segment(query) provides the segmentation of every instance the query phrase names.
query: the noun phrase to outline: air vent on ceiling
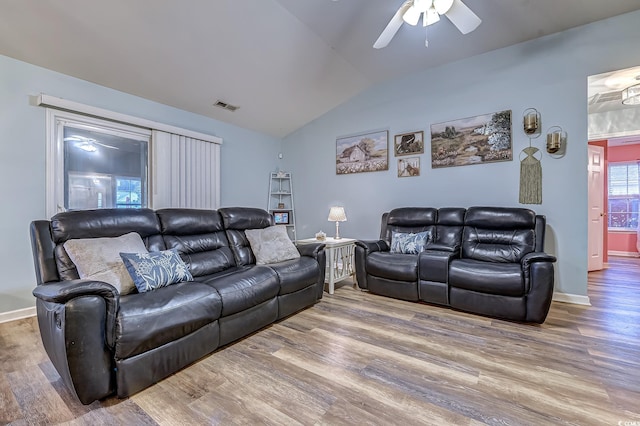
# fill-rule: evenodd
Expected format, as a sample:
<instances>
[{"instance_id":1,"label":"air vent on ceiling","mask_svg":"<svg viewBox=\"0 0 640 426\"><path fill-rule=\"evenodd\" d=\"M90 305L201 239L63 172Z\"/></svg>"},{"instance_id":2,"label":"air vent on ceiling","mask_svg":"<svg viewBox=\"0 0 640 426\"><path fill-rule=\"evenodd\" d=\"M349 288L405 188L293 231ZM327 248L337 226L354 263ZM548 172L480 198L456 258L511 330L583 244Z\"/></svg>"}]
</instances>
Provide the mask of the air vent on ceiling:
<instances>
[{"instance_id":1,"label":"air vent on ceiling","mask_svg":"<svg viewBox=\"0 0 640 426\"><path fill-rule=\"evenodd\" d=\"M603 93L599 93L593 96L590 100L589 104L592 105L611 101L620 102L622 101L621 91L613 91L611 92Z\"/></svg>"},{"instance_id":2,"label":"air vent on ceiling","mask_svg":"<svg viewBox=\"0 0 640 426\"><path fill-rule=\"evenodd\" d=\"M219 100L214 103L214 106L228 110L233 112L234 111L235 111L240 107L232 105L222 101Z\"/></svg>"}]
</instances>

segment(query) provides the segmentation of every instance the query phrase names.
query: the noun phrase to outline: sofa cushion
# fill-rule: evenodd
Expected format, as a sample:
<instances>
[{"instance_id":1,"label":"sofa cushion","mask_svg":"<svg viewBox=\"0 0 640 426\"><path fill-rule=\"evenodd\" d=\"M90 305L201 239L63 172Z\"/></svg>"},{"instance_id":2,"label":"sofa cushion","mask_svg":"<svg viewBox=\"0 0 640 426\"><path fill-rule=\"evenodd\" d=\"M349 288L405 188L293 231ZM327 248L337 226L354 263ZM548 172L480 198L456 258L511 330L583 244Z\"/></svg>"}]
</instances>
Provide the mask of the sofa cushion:
<instances>
[{"instance_id":1,"label":"sofa cushion","mask_svg":"<svg viewBox=\"0 0 640 426\"><path fill-rule=\"evenodd\" d=\"M398 254L386 252L374 252L367 255L366 264L366 269L368 274L375 276L394 280L416 282L418 278L417 268L418 260L418 255Z\"/></svg>"},{"instance_id":2,"label":"sofa cushion","mask_svg":"<svg viewBox=\"0 0 640 426\"><path fill-rule=\"evenodd\" d=\"M160 209L157 212L162 229L165 244L168 249L176 249L194 277L206 276L235 266L235 261L226 236L220 214L216 210L182 209Z\"/></svg>"},{"instance_id":3,"label":"sofa cushion","mask_svg":"<svg viewBox=\"0 0 640 426\"><path fill-rule=\"evenodd\" d=\"M75 265L80 278L107 282L112 285L122 294L129 294L135 290L135 285L120 256L120 252L130 252L143 253L147 250L139 234L133 232L116 237L87 238L67 240L63 245L65 250Z\"/></svg>"},{"instance_id":4,"label":"sofa cushion","mask_svg":"<svg viewBox=\"0 0 640 426\"><path fill-rule=\"evenodd\" d=\"M452 287L497 295L510 296L521 296L525 294L525 288L522 270L520 263L503 263L487 262L470 259L457 259L450 262L448 283Z\"/></svg>"},{"instance_id":5,"label":"sofa cushion","mask_svg":"<svg viewBox=\"0 0 640 426\"><path fill-rule=\"evenodd\" d=\"M280 288L276 272L268 266L258 265L252 265L235 269L232 273L221 272L220 274L209 277L204 282L213 287L218 291L222 300L222 317L227 316L251 308L277 296Z\"/></svg>"},{"instance_id":6,"label":"sofa cushion","mask_svg":"<svg viewBox=\"0 0 640 426\"><path fill-rule=\"evenodd\" d=\"M269 265L269 267L275 271L279 279L280 285L279 295L292 293L317 283L319 279L319 267L318 263L314 258L307 256L301 256L301 257Z\"/></svg>"},{"instance_id":7,"label":"sofa cushion","mask_svg":"<svg viewBox=\"0 0 640 426\"><path fill-rule=\"evenodd\" d=\"M228 208L221 208L218 210L222 218L227 238L235 259L236 265L241 266L255 264L255 258L245 234L245 230L250 229L262 229L274 225L273 218L267 211L258 208L240 207L230 207Z\"/></svg>"},{"instance_id":8,"label":"sofa cushion","mask_svg":"<svg viewBox=\"0 0 640 426\"><path fill-rule=\"evenodd\" d=\"M392 236L390 248L390 253L413 254L418 254L425 250L427 244L431 239L431 234L428 230L423 232L411 233L392 232Z\"/></svg>"},{"instance_id":9,"label":"sofa cushion","mask_svg":"<svg viewBox=\"0 0 640 426\"><path fill-rule=\"evenodd\" d=\"M117 359L127 358L161 346L185 336L220 318L222 307L221 299L216 290L205 284L196 282L189 282L163 287L151 292L130 294L120 298L120 307L116 320L116 338L115 355Z\"/></svg>"},{"instance_id":10,"label":"sofa cushion","mask_svg":"<svg viewBox=\"0 0 640 426\"><path fill-rule=\"evenodd\" d=\"M153 290L162 287L180 282L194 280L187 266L182 260L175 249L142 253L119 253L139 293L141 293Z\"/></svg>"},{"instance_id":11,"label":"sofa cushion","mask_svg":"<svg viewBox=\"0 0 640 426\"><path fill-rule=\"evenodd\" d=\"M269 264L281 262L287 260L299 258L300 254L291 240L288 235L286 227L276 225L261 229L246 229L245 234L256 260L256 264Z\"/></svg>"},{"instance_id":12,"label":"sofa cushion","mask_svg":"<svg viewBox=\"0 0 640 426\"><path fill-rule=\"evenodd\" d=\"M467 210L462 240L462 257L467 258L492 262L519 262L526 253L534 251L535 245L535 229L536 217L534 212L528 209L520 208L488 207L472 207Z\"/></svg>"}]
</instances>

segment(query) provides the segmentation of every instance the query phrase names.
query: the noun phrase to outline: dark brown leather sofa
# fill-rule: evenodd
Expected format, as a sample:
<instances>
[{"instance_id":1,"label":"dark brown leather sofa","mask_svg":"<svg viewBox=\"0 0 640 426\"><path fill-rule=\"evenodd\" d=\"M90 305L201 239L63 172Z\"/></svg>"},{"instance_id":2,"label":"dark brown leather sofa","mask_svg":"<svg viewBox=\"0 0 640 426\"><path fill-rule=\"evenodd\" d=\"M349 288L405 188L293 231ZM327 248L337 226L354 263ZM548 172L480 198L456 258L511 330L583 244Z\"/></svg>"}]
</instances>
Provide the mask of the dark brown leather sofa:
<instances>
[{"instance_id":1,"label":"dark brown leather sofa","mask_svg":"<svg viewBox=\"0 0 640 426\"><path fill-rule=\"evenodd\" d=\"M522 322L543 323L550 307L554 284L554 256L544 253L545 217L523 208L489 207L451 208L396 208L382 216L380 241L356 241L355 263L358 286L373 293L404 300L427 302L483 315ZM416 254L391 253L390 248L393 233L417 233L427 231L430 237L423 252Z\"/></svg>"},{"instance_id":2,"label":"dark brown leather sofa","mask_svg":"<svg viewBox=\"0 0 640 426\"><path fill-rule=\"evenodd\" d=\"M323 296L325 255L322 244L299 246L300 258L269 265L257 265L243 230L260 229L274 224L272 218L265 210L249 208L222 208L218 210L166 209L157 211L121 209L65 212L54 216L51 221L33 221L30 228L37 283L35 290L38 320L44 347L60 376L82 403L87 404L115 393L120 397L126 397L158 381L217 349L317 302ZM149 251L176 249L194 277L194 281L178 283L147 292L120 295L112 285L99 281L81 280L63 245L69 239L121 236L130 232L138 232Z\"/></svg>"}]
</instances>

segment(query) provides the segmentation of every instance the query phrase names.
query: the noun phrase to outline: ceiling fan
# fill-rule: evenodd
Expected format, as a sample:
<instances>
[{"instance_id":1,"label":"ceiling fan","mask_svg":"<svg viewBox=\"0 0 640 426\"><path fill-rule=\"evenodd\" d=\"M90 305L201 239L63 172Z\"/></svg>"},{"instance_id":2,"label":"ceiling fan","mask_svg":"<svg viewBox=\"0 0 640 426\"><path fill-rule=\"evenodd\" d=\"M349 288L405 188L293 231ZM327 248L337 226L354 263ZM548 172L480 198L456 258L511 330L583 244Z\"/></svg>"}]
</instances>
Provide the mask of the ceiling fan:
<instances>
[{"instance_id":1,"label":"ceiling fan","mask_svg":"<svg viewBox=\"0 0 640 426\"><path fill-rule=\"evenodd\" d=\"M460 30L462 34L466 34L476 29L481 24L481 19L460 0L406 0L395 14L374 44L373 47L377 49L383 48L388 45L399 29L403 22L413 26L417 25L422 14L424 27L434 24L440 20L440 15L444 15ZM428 46L428 37L425 40L425 46Z\"/></svg>"},{"instance_id":2,"label":"ceiling fan","mask_svg":"<svg viewBox=\"0 0 640 426\"><path fill-rule=\"evenodd\" d=\"M89 152L93 152L97 151L96 145L102 146L106 148L115 149L119 149L118 147L110 145L105 144L97 141L96 139L78 135L73 135L64 138L64 141L77 142L76 146L80 149Z\"/></svg>"}]
</instances>

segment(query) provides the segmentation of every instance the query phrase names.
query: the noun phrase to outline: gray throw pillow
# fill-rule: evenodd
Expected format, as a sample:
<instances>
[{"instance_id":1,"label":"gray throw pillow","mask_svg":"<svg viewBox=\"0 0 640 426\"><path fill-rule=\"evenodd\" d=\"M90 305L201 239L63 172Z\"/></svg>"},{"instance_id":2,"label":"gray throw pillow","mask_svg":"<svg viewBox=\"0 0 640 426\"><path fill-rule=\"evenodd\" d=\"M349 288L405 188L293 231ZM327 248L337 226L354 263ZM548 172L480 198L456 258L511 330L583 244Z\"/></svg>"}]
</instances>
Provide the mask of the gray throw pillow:
<instances>
[{"instance_id":1,"label":"gray throw pillow","mask_svg":"<svg viewBox=\"0 0 640 426\"><path fill-rule=\"evenodd\" d=\"M246 230L245 234L256 259L256 264L268 264L275 263L300 257L298 250L290 239L287 233L286 227L281 225L276 225L261 229L254 229Z\"/></svg>"},{"instance_id":2,"label":"gray throw pillow","mask_svg":"<svg viewBox=\"0 0 640 426\"><path fill-rule=\"evenodd\" d=\"M120 256L120 252L132 252L141 253L148 252L139 234L133 232L117 237L106 237L68 240L62 245L75 265L80 278L106 282L114 286L120 294L128 294L137 289Z\"/></svg>"}]
</instances>

